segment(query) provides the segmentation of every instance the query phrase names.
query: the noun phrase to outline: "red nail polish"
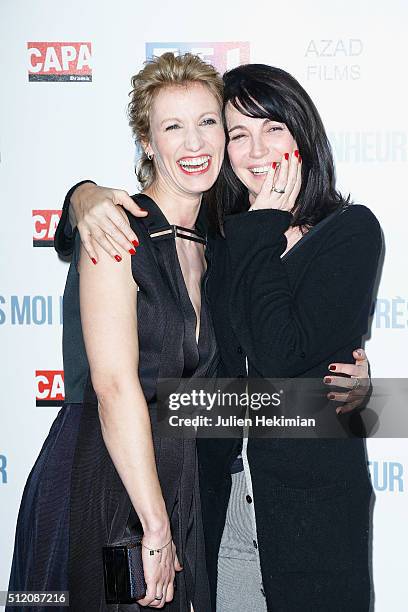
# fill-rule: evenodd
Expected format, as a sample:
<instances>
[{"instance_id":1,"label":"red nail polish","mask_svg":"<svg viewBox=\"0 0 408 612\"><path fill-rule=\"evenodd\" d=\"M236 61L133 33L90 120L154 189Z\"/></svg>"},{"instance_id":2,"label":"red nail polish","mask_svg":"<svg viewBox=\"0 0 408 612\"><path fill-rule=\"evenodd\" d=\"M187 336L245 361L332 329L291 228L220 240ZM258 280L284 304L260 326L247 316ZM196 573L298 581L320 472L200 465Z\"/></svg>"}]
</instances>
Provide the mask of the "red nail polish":
<instances>
[{"instance_id":1,"label":"red nail polish","mask_svg":"<svg viewBox=\"0 0 408 612\"><path fill-rule=\"evenodd\" d=\"M132 244L136 247L140 246L139 245L139 241L135 239L135 240L132 241Z\"/></svg>"},{"instance_id":2,"label":"red nail polish","mask_svg":"<svg viewBox=\"0 0 408 612\"><path fill-rule=\"evenodd\" d=\"M277 165L277 162L273 162L272 164L272 168L275 169L276 169Z\"/></svg>"},{"instance_id":3,"label":"red nail polish","mask_svg":"<svg viewBox=\"0 0 408 612\"><path fill-rule=\"evenodd\" d=\"M146 209L140 208L140 211L144 212L148 212Z\"/></svg>"},{"instance_id":4,"label":"red nail polish","mask_svg":"<svg viewBox=\"0 0 408 612\"><path fill-rule=\"evenodd\" d=\"M135 255L136 253L136 251L135 250L131 248L130 250L129 248L129 252L131 255Z\"/></svg>"},{"instance_id":5,"label":"red nail polish","mask_svg":"<svg viewBox=\"0 0 408 612\"><path fill-rule=\"evenodd\" d=\"M296 150L294 152L295 157L298 158L299 156L299 152L300 151Z\"/></svg>"},{"instance_id":6,"label":"red nail polish","mask_svg":"<svg viewBox=\"0 0 408 612\"><path fill-rule=\"evenodd\" d=\"M332 364L332 365L329 366L329 370L331 371L335 371L336 370L336 366Z\"/></svg>"},{"instance_id":7,"label":"red nail polish","mask_svg":"<svg viewBox=\"0 0 408 612\"><path fill-rule=\"evenodd\" d=\"M286 153L284 154L285 160L289 160L289 153Z\"/></svg>"},{"instance_id":8,"label":"red nail polish","mask_svg":"<svg viewBox=\"0 0 408 612\"><path fill-rule=\"evenodd\" d=\"M324 383L326 384L330 384L331 382L331 378L329 377L325 377L324 379Z\"/></svg>"},{"instance_id":9,"label":"red nail polish","mask_svg":"<svg viewBox=\"0 0 408 612\"><path fill-rule=\"evenodd\" d=\"M113 256L115 257L115 260L119 262L122 261L122 258L118 255Z\"/></svg>"},{"instance_id":10,"label":"red nail polish","mask_svg":"<svg viewBox=\"0 0 408 612\"><path fill-rule=\"evenodd\" d=\"M333 393L329 393L327 396L329 400L331 400L335 399L335 395Z\"/></svg>"},{"instance_id":11,"label":"red nail polish","mask_svg":"<svg viewBox=\"0 0 408 612\"><path fill-rule=\"evenodd\" d=\"M95 265L97 264L97 262L95 258L91 258L92 263Z\"/></svg>"}]
</instances>

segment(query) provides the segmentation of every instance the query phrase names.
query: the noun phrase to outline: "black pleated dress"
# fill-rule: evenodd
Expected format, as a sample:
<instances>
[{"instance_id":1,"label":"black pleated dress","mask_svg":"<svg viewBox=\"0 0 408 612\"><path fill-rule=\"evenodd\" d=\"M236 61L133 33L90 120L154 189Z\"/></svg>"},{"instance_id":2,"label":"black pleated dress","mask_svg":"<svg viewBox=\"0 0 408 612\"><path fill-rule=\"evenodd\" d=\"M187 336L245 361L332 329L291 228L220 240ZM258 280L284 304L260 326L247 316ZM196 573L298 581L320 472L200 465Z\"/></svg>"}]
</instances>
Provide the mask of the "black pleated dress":
<instances>
[{"instance_id":1,"label":"black pleated dress","mask_svg":"<svg viewBox=\"0 0 408 612\"><path fill-rule=\"evenodd\" d=\"M96 397L90 381L79 318L78 275L76 268L79 240L77 236L64 296L64 360L66 401L57 416L26 483L18 517L9 590L69 590L70 610L77 612L134 612L143 609L137 605L106 605L103 584L102 546L124 537L133 511L130 500L104 444L98 414ZM157 231L171 228L154 201L144 195L137 195L135 199L150 213L143 221L128 214L132 227L139 237L140 245L132 261L132 272L139 289L137 304L140 361L139 376L150 412L158 473L180 562L184 569L176 575L175 599L164 608L172 612L189 612L192 601L195 612L209 612L210 602L204 547L195 440L162 438L156 434L156 393L158 378L181 378L214 376L218 359L210 315L203 296L201 304L200 333L196 342L196 316L186 288L177 256L173 232L151 238ZM32 611L39 612L43 608L36 606Z\"/></svg>"}]
</instances>

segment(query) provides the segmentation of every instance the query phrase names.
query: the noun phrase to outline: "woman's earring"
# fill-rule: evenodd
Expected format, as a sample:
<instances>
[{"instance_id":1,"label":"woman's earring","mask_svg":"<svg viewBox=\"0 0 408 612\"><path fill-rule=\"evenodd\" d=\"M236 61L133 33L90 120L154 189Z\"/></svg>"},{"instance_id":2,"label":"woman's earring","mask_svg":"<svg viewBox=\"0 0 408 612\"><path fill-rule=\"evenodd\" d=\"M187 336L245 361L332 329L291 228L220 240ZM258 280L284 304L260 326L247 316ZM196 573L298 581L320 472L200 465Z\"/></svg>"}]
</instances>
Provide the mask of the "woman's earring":
<instances>
[{"instance_id":1,"label":"woman's earring","mask_svg":"<svg viewBox=\"0 0 408 612\"><path fill-rule=\"evenodd\" d=\"M148 152L146 152L147 158L151 161L153 158L153 154L152 154Z\"/></svg>"}]
</instances>

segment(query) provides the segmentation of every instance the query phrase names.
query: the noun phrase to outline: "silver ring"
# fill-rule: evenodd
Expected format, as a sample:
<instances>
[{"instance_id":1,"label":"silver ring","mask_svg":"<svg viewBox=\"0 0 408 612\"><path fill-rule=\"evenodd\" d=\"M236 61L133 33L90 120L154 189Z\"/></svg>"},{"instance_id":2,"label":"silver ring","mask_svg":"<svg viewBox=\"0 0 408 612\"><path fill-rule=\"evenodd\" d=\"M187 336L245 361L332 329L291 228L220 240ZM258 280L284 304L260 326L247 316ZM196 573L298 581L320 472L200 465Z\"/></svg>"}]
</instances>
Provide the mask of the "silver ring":
<instances>
[{"instance_id":1,"label":"silver ring","mask_svg":"<svg viewBox=\"0 0 408 612\"><path fill-rule=\"evenodd\" d=\"M285 193L285 190L283 189L281 190L274 187L273 187L271 191L273 191L277 193L281 194Z\"/></svg>"},{"instance_id":2,"label":"silver ring","mask_svg":"<svg viewBox=\"0 0 408 612\"><path fill-rule=\"evenodd\" d=\"M163 597L163 593L160 597L158 596L155 597L154 600L161 601Z\"/></svg>"},{"instance_id":3,"label":"silver ring","mask_svg":"<svg viewBox=\"0 0 408 612\"><path fill-rule=\"evenodd\" d=\"M359 387L360 383L360 379L358 378L354 378L353 380L353 384L351 388L353 390L357 389Z\"/></svg>"}]
</instances>

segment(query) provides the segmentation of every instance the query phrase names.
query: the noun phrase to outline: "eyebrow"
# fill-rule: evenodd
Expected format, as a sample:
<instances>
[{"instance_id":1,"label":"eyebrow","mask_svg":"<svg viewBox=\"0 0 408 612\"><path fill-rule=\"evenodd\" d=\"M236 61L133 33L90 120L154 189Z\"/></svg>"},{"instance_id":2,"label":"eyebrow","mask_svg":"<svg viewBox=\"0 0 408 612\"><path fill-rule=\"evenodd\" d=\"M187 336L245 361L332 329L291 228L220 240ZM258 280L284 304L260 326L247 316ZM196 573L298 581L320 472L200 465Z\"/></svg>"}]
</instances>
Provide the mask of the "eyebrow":
<instances>
[{"instance_id":1,"label":"eyebrow","mask_svg":"<svg viewBox=\"0 0 408 612\"><path fill-rule=\"evenodd\" d=\"M237 125L233 127L229 129L228 128L228 133L230 133L234 131L234 130L245 129L245 126L239 125Z\"/></svg>"},{"instance_id":2,"label":"eyebrow","mask_svg":"<svg viewBox=\"0 0 408 612\"><path fill-rule=\"evenodd\" d=\"M208 111L203 113L199 116L198 120L207 115L215 115L220 116L220 112L212 111ZM181 121L181 119L176 117L170 117L161 121L160 125L162 125L166 122L171 121Z\"/></svg>"},{"instance_id":3,"label":"eyebrow","mask_svg":"<svg viewBox=\"0 0 408 612\"><path fill-rule=\"evenodd\" d=\"M229 129L228 128L228 133L230 133L235 130L242 129L247 129L247 127L242 125L237 125L233 127ZM282 123L271 119L265 118L263 122L263 125L268 122L272 122L274 121L277 123Z\"/></svg>"}]
</instances>

